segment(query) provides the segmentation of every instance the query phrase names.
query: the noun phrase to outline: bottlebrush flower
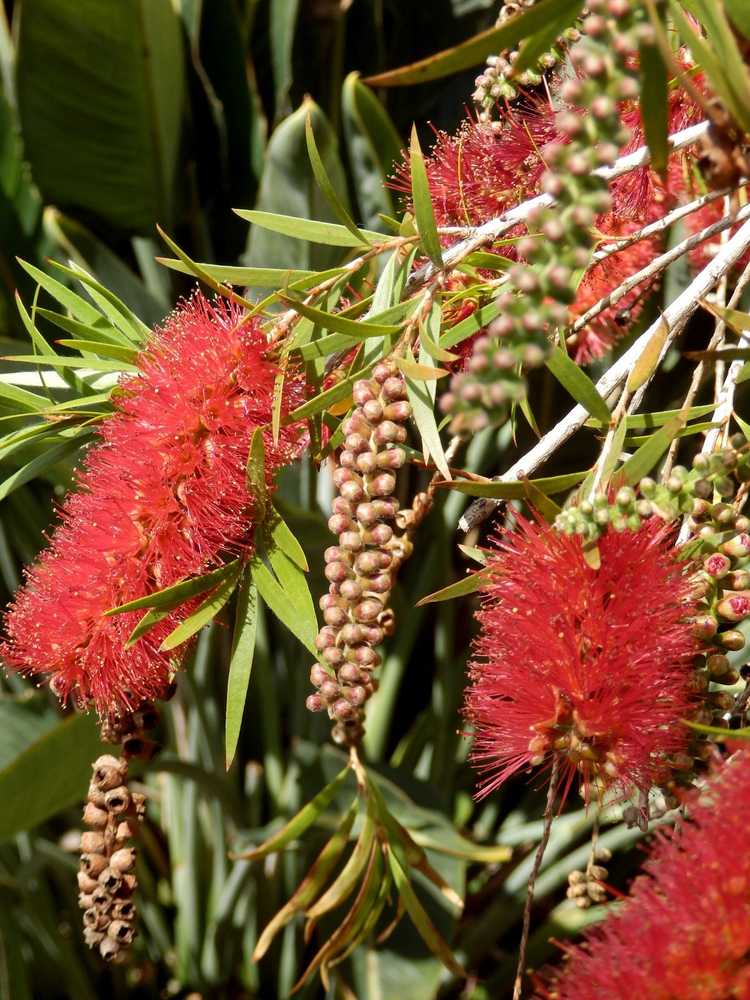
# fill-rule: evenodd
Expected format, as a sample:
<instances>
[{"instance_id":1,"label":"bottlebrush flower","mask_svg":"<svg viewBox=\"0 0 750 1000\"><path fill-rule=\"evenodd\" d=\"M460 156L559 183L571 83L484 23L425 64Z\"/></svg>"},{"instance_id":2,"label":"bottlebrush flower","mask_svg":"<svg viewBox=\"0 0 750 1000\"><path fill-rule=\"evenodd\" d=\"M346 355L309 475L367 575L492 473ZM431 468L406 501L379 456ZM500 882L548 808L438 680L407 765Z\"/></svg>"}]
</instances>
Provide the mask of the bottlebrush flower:
<instances>
[{"instance_id":1,"label":"bottlebrush flower","mask_svg":"<svg viewBox=\"0 0 750 1000\"><path fill-rule=\"evenodd\" d=\"M78 489L67 497L49 547L32 567L6 618L7 638L0 651L7 664L29 673L46 675L61 699L73 695L82 705L93 701L101 716L113 715L162 694L180 652L164 653L158 648L165 637L196 605L197 598L175 610L128 650L123 647L142 611L104 618L104 611L221 565L226 560L252 550L254 501L246 486L246 467L252 431L270 423L276 366L266 355L266 339L257 319L244 319L241 310L221 300L210 302L198 293L180 307L156 330L138 360L138 374L123 379L113 398L115 414L100 425L98 443L88 452L78 477ZM270 486L274 473L297 454L303 440L298 427L282 428L278 446L266 435L266 474ZM303 399L300 377L290 372L285 383L283 410L287 411Z\"/></svg>"},{"instance_id":2,"label":"bottlebrush flower","mask_svg":"<svg viewBox=\"0 0 750 1000\"><path fill-rule=\"evenodd\" d=\"M587 798L592 778L625 791L648 788L665 773L665 758L684 749L688 732L679 720L690 712L691 659L698 649L685 618L695 611L689 579L673 554L668 531L654 519L635 532L608 532L599 540L600 568L596 571L586 562L579 537L559 535L551 527L519 518L519 530L501 534L488 564L491 572L478 618L480 626L466 699L466 716L475 728L473 760L484 776L479 787L480 797L491 792L519 770L549 762L555 754L560 759L563 796L579 771Z\"/></svg>"},{"instance_id":3,"label":"bottlebrush flower","mask_svg":"<svg viewBox=\"0 0 750 1000\"><path fill-rule=\"evenodd\" d=\"M569 141L558 127L557 115L550 102L529 97L504 111L500 122L463 121L454 135L440 131L425 164L438 226L478 226L539 193L539 183L546 168L542 154L546 143ZM595 223L604 239L632 232L661 217L678 198L689 194L690 184L687 160L691 153L682 151L670 156L666 180L647 167L630 172L611 182L612 210ZM660 240L654 239L636 244L589 269L570 308L571 321L584 313L589 307L651 261L660 251ZM642 294L648 289L634 289L616 307L606 310L578 333L575 360L583 364L602 356L628 330L640 311ZM669 94L668 123L670 132L678 131L702 119L702 111L686 93L675 87ZM630 129L631 138L621 153L629 153L645 144L639 105L634 102L624 102L621 109L623 123ZM407 195L411 193L409 158L398 169L391 186ZM550 82L554 102L560 104L559 80L553 76ZM494 251L510 258L516 257L512 242ZM523 235L524 227L518 226L504 238ZM447 236L442 241L448 245L456 238Z\"/></svg>"},{"instance_id":4,"label":"bottlebrush flower","mask_svg":"<svg viewBox=\"0 0 750 1000\"><path fill-rule=\"evenodd\" d=\"M628 1000L637 996L653 1000L748 1000L750 996L750 754L744 751L721 768L704 790L689 799L689 819L671 833L660 833L643 875L635 881L628 899L609 919L589 932L583 945L570 949L570 958L558 980L536 995L557 1000Z\"/></svg>"}]
</instances>

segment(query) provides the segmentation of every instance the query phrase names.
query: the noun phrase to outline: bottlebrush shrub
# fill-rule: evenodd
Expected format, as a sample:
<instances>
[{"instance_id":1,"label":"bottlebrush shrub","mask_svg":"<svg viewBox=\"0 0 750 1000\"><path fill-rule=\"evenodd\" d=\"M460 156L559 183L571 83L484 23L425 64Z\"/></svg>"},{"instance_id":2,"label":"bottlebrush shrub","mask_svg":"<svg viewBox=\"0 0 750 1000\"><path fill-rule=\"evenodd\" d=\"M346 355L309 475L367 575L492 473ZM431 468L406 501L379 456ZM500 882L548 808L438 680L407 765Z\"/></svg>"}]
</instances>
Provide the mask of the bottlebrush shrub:
<instances>
[{"instance_id":1,"label":"bottlebrush shrub","mask_svg":"<svg viewBox=\"0 0 750 1000\"><path fill-rule=\"evenodd\" d=\"M691 711L691 661L698 648L686 620L695 608L690 579L675 557L669 530L659 523L646 522L639 531L608 532L599 540L600 568L594 569L587 563L580 538L560 535L544 524L519 518L518 530L501 534L489 559L490 576L478 616L480 625L464 711L475 728L473 760L483 774L478 794L486 796L519 770L548 763L557 754L564 797L578 771L588 801L591 781L626 792L646 789L666 776L668 757L685 749L688 730L679 721Z\"/></svg>"},{"instance_id":2,"label":"bottlebrush shrub","mask_svg":"<svg viewBox=\"0 0 750 1000\"><path fill-rule=\"evenodd\" d=\"M115 414L101 425L98 444L88 453L78 477L78 490L66 498L50 545L30 571L6 618L7 639L0 650L5 662L25 672L45 675L62 700L72 695L81 705L93 702L101 716L110 716L162 695L185 647L166 653L159 648L165 637L195 608L196 598L172 611L128 650L124 646L143 611L107 617L105 611L221 565L228 557L245 556L253 549L254 501L246 485L246 468L252 431L270 423L277 366L267 355L267 343L258 319L245 319L235 306L197 294L177 309L155 333L137 361L138 373L123 380L113 398ZM303 441L299 427L285 427L275 446L269 431L265 441L266 474L269 487L278 468L296 456ZM282 408L285 413L303 399L303 382L292 372L286 376Z\"/></svg>"},{"instance_id":3,"label":"bottlebrush shrub","mask_svg":"<svg viewBox=\"0 0 750 1000\"><path fill-rule=\"evenodd\" d=\"M477 226L540 193L540 182L547 168L541 151L550 143L570 143L570 128L580 128L580 114L562 99L562 77L550 76L550 102L529 96L502 113L498 122L464 121L453 135L439 131L426 165L436 220L439 226ZM597 217L596 227L604 241L628 234L661 217L669 205L692 193L691 166L695 161L694 154L685 151L670 155L666 178L645 166L611 182L612 210ZM573 321L634 273L647 265L661 250L659 238L639 242L590 267L569 310ZM577 363L586 363L602 356L633 324L649 289L642 284L605 311L578 333L574 352ZM690 126L703 118L702 109L683 91L676 87L669 95L668 116L670 133ZM620 116L631 137L620 152L627 154L645 143L639 104L634 101L622 101L619 106ZM392 187L408 195L411 189L408 160L397 171ZM513 242L493 251L515 259ZM523 226L510 235L524 235Z\"/></svg>"},{"instance_id":4,"label":"bottlebrush shrub","mask_svg":"<svg viewBox=\"0 0 750 1000\"><path fill-rule=\"evenodd\" d=\"M569 960L557 981L547 989L541 988L537 996L557 1000L618 1000L633 997L647 997L651 1000L721 1000L750 997L750 774L750 753L743 751L720 769L711 782L688 800L688 820L671 833L660 833L645 869L646 873L634 882L628 901L602 925L589 931L585 943L569 950Z\"/></svg>"}]
</instances>

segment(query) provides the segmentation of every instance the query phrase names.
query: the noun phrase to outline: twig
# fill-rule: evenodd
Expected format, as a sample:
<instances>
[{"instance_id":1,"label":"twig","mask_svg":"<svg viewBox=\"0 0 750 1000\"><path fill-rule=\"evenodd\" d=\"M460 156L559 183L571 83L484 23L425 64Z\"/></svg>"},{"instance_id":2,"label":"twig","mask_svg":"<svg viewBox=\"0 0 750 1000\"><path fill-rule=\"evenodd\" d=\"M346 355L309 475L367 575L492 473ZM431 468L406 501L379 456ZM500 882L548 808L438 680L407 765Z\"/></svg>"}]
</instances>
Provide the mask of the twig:
<instances>
[{"instance_id":1,"label":"twig","mask_svg":"<svg viewBox=\"0 0 750 1000\"><path fill-rule=\"evenodd\" d=\"M531 911L533 903L535 886L549 839L554 815L554 806L559 780L559 757L556 753L553 760L544 815L544 824L541 839L537 849L532 870L530 874L523 916L522 934L519 949L519 955L516 975L514 983L513 1000L520 1000L522 989L530 927Z\"/></svg>"},{"instance_id":2,"label":"twig","mask_svg":"<svg viewBox=\"0 0 750 1000\"><path fill-rule=\"evenodd\" d=\"M520 204L478 227L466 238L453 245L443 253L443 270L450 269L480 247L490 244L516 225L524 221L538 209L556 204L552 195L542 194ZM650 156L648 146L643 146L633 152L619 158L614 164L596 169L593 173L607 180L611 180L647 164ZM703 122L673 134L668 140L672 152L699 141L708 131L709 123ZM414 271L407 285L407 291L429 279L440 269L431 262Z\"/></svg>"},{"instance_id":3,"label":"twig","mask_svg":"<svg viewBox=\"0 0 750 1000\"><path fill-rule=\"evenodd\" d=\"M570 334L574 335L604 310L614 305L633 288L662 271L672 263L704 241L728 229L732 226L750 217L750 204L749 204L678 243L671 249L655 258L647 265L639 271L630 276L617 287L604 296L577 319L570 329Z\"/></svg>"},{"instance_id":4,"label":"twig","mask_svg":"<svg viewBox=\"0 0 750 1000\"><path fill-rule=\"evenodd\" d=\"M664 312L602 376L596 384L597 390L607 402L623 383L648 342L660 328L662 323L666 323L669 331L662 348L660 361L698 306L699 302L736 263L750 246L750 221L746 221L741 227L681 294L666 308ZM496 481L518 481L521 476L529 475L542 464L585 423L590 414L583 406L577 405L524 456L502 475L495 477ZM482 499L473 503L459 521L459 529L468 532L486 519L502 500ZM634 398L640 401L650 379L643 384ZM655 364L652 378L659 366Z\"/></svg>"}]
</instances>

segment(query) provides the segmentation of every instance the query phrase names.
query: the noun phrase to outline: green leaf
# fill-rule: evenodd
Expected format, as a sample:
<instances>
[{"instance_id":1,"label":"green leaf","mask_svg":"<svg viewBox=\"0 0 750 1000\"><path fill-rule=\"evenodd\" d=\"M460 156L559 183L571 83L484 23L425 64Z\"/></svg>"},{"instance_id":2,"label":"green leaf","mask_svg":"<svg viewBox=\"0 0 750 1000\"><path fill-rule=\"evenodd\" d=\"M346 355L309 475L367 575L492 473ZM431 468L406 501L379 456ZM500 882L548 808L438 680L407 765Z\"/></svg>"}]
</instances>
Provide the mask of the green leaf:
<instances>
[{"instance_id":1,"label":"green leaf","mask_svg":"<svg viewBox=\"0 0 750 1000\"><path fill-rule=\"evenodd\" d=\"M260 936L253 952L253 961L258 962L267 951L279 930L283 927L297 914L303 912L316 896L335 867L348 843L350 832L357 814L358 800L355 798L336 832L324 846L295 892L282 909L273 917Z\"/></svg>"},{"instance_id":2,"label":"green leaf","mask_svg":"<svg viewBox=\"0 0 750 1000\"><path fill-rule=\"evenodd\" d=\"M426 383L408 372L404 372L408 399L411 405L413 417L420 435L426 462L431 457L445 480L451 480L451 475L436 422L434 411L434 401ZM416 368L420 368L411 356L408 360Z\"/></svg>"},{"instance_id":3,"label":"green leaf","mask_svg":"<svg viewBox=\"0 0 750 1000\"><path fill-rule=\"evenodd\" d=\"M546 366L574 399L586 409L594 417L604 423L608 423L611 415L606 403L597 390L593 382L567 354L561 347L555 347L547 361Z\"/></svg>"},{"instance_id":4,"label":"green leaf","mask_svg":"<svg viewBox=\"0 0 750 1000\"><path fill-rule=\"evenodd\" d=\"M268 35L271 49L271 60L274 88L275 112L277 118L283 117L288 105L289 92L293 81L293 67L292 63L294 36L298 17L299 0L270 0L270 23Z\"/></svg>"},{"instance_id":5,"label":"green leaf","mask_svg":"<svg viewBox=\"0 0 750 1000\"><path fill-rule=\"evenodd\" d=\"M274 614L311 653L316 656L315 640L318 630L317 618L314 604L304 572L299 565L299 553L295 552L295 558L290 558L282 548L278 538L282 538L288 547L290 533L279 527L283 522L279 516L274 526L259 542L258 551L250 563L252 574L259 593ZM270 568L263 562L263 555L267 558Z\"/></svg>"},{"instance_id":6,"label":"green leaf","mask_svg":"<svg viewBox=\"0 0 750 1000\"><path fill-rule=\"evenodd\" d=\"M210 273L206 272L183 251L158 224L157 229L160 236L169 247L188 268L192 274L220 295L227 297L250 310L254 309L254 304L250 301L214 279Z\"/></svg>"},{"instance_id":7,"label":"green leaf","mask_svg":"<svg viewBox=\"0 0 750 1000\"><path fill-rule=\"evenodd\" d=\"M240 567L240 560L236 559L227 564L200 576L190 578L153 593L108 610L104 614L108 616L125 613L146 608L169 610L176 608L187 600L213 589L223 582L225 578L238 575Z\"/></svg>"},{"instance_id":8,"label":"green leaf","mask_svg":"<svg viewBox=\"0 0 750 1000\"><path fill-rule=\"evenodd\" d=\"M409 916L423 940L428 947L453 974L463 979L467 976L465 971L455 958L451 950L422 906L412 888L409 880L393 853L388 851L388 859L399 896Z\"/></svg>"},{"instance_id":9,"label":"green leaf","mask_svg":"<svg viewBox=\"0 0 750 1000\"><path fill-rule=\"evenodd\" d=\"M472 496L504 500L521 499L525 497L526 484L531 483L533 487L540 490L547 495L554 495L571 489L585 478L587 472L575 472L552 477L548 477L530 480L524 482L515 480L506 482L494 480L490 481L454 481L449 484L450 489Z\"/></svg>"},{"instance_id":10,"label":"green leaf","mask_svg":"<svg viewBox=\"0 0 750 1000\"><path fill-rule=\"evenodd\" d=\"M363 81L373 87L386 86L402 86L435 80L480 64L489 56L505 49L513 48L524 39L545 28L559 12L561 0L541 0L532 7L504 20L500 26L482 32L453 47L406 66L367 78ZM576 5L571 4L571 24L577 14Z\"/></svg>"},{"instance_id":11,"label":"green leaf","mask_svg":"<svg viewBox=\"0 0 750 1000\"><path fill-rule=\"evenodd\" d=\"M246 568L238 592L236 615L227 683L226 718L225 723L225 763L228 771L234 759L240 734L247 692L253 663L257 626L257 593L249 568Z\"/></svg>"},{"instance_id":12,"label":"green leaf","mask_svg":"<svg viewBox=\"0 0 750 1000\"><path fill-rule=\"evenodd\" d=\"M684 419L678 417L670 421L655 432L626 462L618 472L618 478L624 485L635 485L651 471L665 452L684 424Z\"/></svg>"},{"instance_id":13,"label":"green leaf","mask_svg":"<svg viewBox=\"0 0 750 1000\"><path fill-rule=\"evenodd\" d=\"M124 372L136 372L137 368L124 362L116 362L103 360L95 358L67 357L48 355L43 356L35 355L11 355L2 357L0 360L17 363L30 364L45 368L69 368L82 371L87 370L91 371L119 373Z\"/></svg>"},{"instance_id":14,"label":"green leaf","mask_svg":"<svg viewBox=\"0 0 750 1000\"><path fill-rule=\"evenodd\" d=\"M74 262L69 267L51 259L50 266L83 285L86 292L98 308L110 321L114 327L122 332L127 339L139 346L143 344L150 334L150 330L131 309L110 290L104 286L92 275Z\"/></svg>"},{"instance_id":15,"label":"green leaf","mask_svg":"<svg viewBox=\"0 0 750 1000\"><path fill-rule=\"evenodd\" d=\"M79 450L91 434L85 433L51 446L0 483L0 501L4 499L21 486L43 475L64 458Z\"/></svg>"},{"instance_id":16,"label":"green leaf","mask_svg":"<svg viewBox=\"0 0 750 1000\"><path fill-rule=\"evenodd\" d=\"M493 299L445 332L441 339L441 346L449 348L461 342L480 330L498 316L501 310L497 299Z\"/></svg>"},{"instance_id":17,"label":"green leaf","mask_svg":"<svg viewBox=\"0 0 750 1000\"><path fill-rule=\"evenodd\" d=\"M270 532L273 543L297 566L305 572L309 571L309 567L305 553L299 542L287 524L276 509L274 510Z\"/></svg>"},{"instance_id":18,"label":"green leaf","mask_svg":"<svg viewBox=\"0 0 750 1000\"><path fill-rule=\"evenodd\" d=\"M340 314L332 314L283 295L278 297L289 307L318 325L323 329L335 331L360 340L364 336L386 336L396 333L400 330L400 326L393 324L378 324L363 320L352 320Z\"/></svg>"},{"instance_id":19,"label":"green leaf","mask_svg":"<svg viewBox=\"0 0 750 1000\"><path fill-rule=\"evenodd\" d=\"M242 263L251 266L320 270L339 264L342 257L340 247L361 245L345 227L334 224L332 231L321 237L320 224L335 223L335 217L315 182L306 148L305 125L308 114L312 114L318 149L327 174L340 199L347 206L347 181L339 156L336 135L319 107L308 100L274 129L267 147L258 198L252 212L238 211L239 215L252 223L246 253ZM322 245L299 242L300 239L313 241ZM336 232L345 234L343 244Z\"/></svg>"},{"instance_id":20,"label":"green leaf","mask_svg":"<svg viewBox=\"0 0 750 1000\"><path fill-rule=\"evenodd\" d=\"M294 423L327 409L335 403L351 395L354 383L358 380L367 377L376 362L372 363L331 387L305 403L287 415L283 423Z\"/></svg>"},{"instance_id":21,"label":"green leaf","mask_svg":"<svg viewBox=\"0 0 750 1000\"><path fill-rule=\"evenodd\" d=\"M33 265L23 260L19 260L20 265L40 287L46 291L75 317L81 322L92 326L103 319L102 313L79 295L57 280Z\"/></svg>"},{"instance_id":22,"label":"green leaf","mask_svg":"<svg viewBox=\"0 0 750 1000\"><path fill-rule=\"evenodd\" d=\"M96 720L90 715L73 715L30 743L28 747L0 771L0 799L4 805L0 813L0 840L5 840L23 831L32 829L58 812L83 799L91 773L91 763L107 749L101 743Z\"/></svg>"},{"instance_id":23,"label":"green leaf","mask_svg":"<svg viewBox=\"0 0 750 1000\"><path fill-rule=\"evenodd\" d=\"M358 882L370 856L375 839L376 829L373 816L368 812L365 818L354 849L337 878L323 895L307 912L308 919L315 922L328 912L338 907L350 896Z\"/></svg>"},{"instance_id":24,"label":"green leaf","mask_svg":"<svg viewBox=\"0 0 750 1000\"><path fill-rule=\"evenodd\" d=\"M412 190L412 198L418 232L422 246L429 257L438 268L442 267L442 251L436 225L426 169L415 125L412 126L409 154Z\"/></svg>"},{"instance_id":25,"label":"green leaf","mask_svg":"<svg viewBox=\"0 0 750 1000\"><path fill-rule=\"evenodd\" d=\"M17 43L17 92L26 155L32 167L33 176L48 201L91 213L116 229L149 233L156 219L167 221L171 215L185 92L183 50L180 23L170 0L134 0L114 5L105 0L37 0L24 6Z\"/></svg>"},{"instance_id":26,"label":"green leaf","mask_svg":"<svg viewBox=\"0 0 750 1000\"><path fill-rule=\"evenodd\" d=\"M477 591L487 582L491 571L487 568L469 573L463 578L450 585L420 599L414 606L418 607L428 604L451 600L468 595Z\"/></svg>"},{"instance_id":27,"label":"green leaf","mask_svg":"<svg viewBox=\"0 0 750 1000\"><path fill-rule=\"evenodd\" d=\"M517 76L526 70L536 68L541 56L545 55L555 44L565 30L577 20L584 6L585 0L559 0L553 15L551 11L547 23L524 41L517 58L513 65L513 76Z\"/></svg>"},{"instance_id":28,"label":"green leaf","mask_svg":"<svg viewBox=\"0 0 750 1000\"><path fill-rule=\"evenodd\" d=\"M153 627L166 617L170 613L170 609L158 610L160 609L151 609L142 616L129 636L125 644L125 649L129 649L144 635Z\"/></svg>"},{"instance_id":29,"label":"green leaf","mask_svg":"<svg viewBox=\"0 0 750 1000\"><path fill-rule=\"evenodd\" d=\"M746 38L750 39L750 7L748 7L746 0L724 0L725 7L729 16L737 28Z\"/></svg>"},{"instance_id":30,"label":"green leaf","mask_svg":"<svg viewBox=\"0 0 750 1000\"><path fill-rule=\"evenodd\" d=\"M266 470L263 428L255 428L252 434L246 469L246 479L248 491L254 499L257 523L262 523L265 519L267 514L268 494L266 479Z\"/></svg>"},{"instance_id":31,"label":"green leaf","mask_svg":"<svg viewBox=\"0 0 750 1000\"><path fill-rule=\"evenodd\" d=\"M282 235L309 242L341 247L359 247L373 239L383 240L382 234L358 229L356 237L346 226L258 210L248 210L234 209L237 215L254 225Z\"/></svg>"},{"instance_id":32,"label":"green leaf","mask_svg":"<svg viewBox=\"0 0 750 1000\"><path fill-rule=\"evenodd\" d=\"M667 165L669 151L668 140L668 117L669 109L667 68L662 54L657 44L641 43L639 48L641 85L640 98L641 118L650 154L651 167L659 173L664 175Z\"/></svg>"},{"instance_id":33,"label":"green leaf","mask_svg":"<svg viewBox=\"0 0 750 1000\"><path fill-rule=\"evenodd\" d=\"M73 339L60 339L57 343L62 346L78 351L83 354L85 352L96 354L105 358L109 357L125 362L133 368L140 353L135 349L107 343L94 341ZM92 359L83 359L87 362Z\"/></svg>"},{"instance_id":34,"label":"green leaf","mask_svg":"<svg viewBox=\"0 0 750 1000\"><path fill-rule=\"evenodd\" d=\"M353 236L357 240L366 247L370 246L370 242L362 238L358 229L330 180L318 150L312 123L312 114L308 114L305 123L305 132L307 148L314 176L333 213Z\"/></svg>"},{"instance_id":35,"label":"green leaf","mask_svg":"<svg viewBox=\"0 0 750 1000\"><path fill-rule=\"evenodd\" d=\"M178 625L163 641L160 647L161 651L169 651L184 643L214 619L230 598L237 585L241 573L238 561L234 572L227 574L215 589L190 616Z\"/></svg>"},{"instance_id":36,"label":"green leaf","mask_svg":"<svg viewBox=\"0 0 750 1000\"><path fill-rule=\"evenodd\" d=\"M392 215L394 211L393 201L387 183L400 159L403 144L387 111L371 90L360 81L358 73L352 72L346 77L342 89L342 113L343 125L361 218L371 227L382 228L382 215Z\"/></svg>"},{"instance_id":37,"label":"green leaf","mask_svg":"<svg viewBox=\"0 0 750 1000\"><path fill-rule=\"evenodd\" d=\"M318 282L318 272L292 269L215 265L206 263L194 262L194 266L218 282L226 284L278 289L309 279L314 279L313 284ZM180 259L157 257L158 262L169 269L186 274L194 273L191 265Z\"/></svg>"},{"instance_id":38,"label":"green leaf","mask_svg":"<svg viewBox=\"0 0 750 1000\"><path fill-rule=\"evenodd\" d=\"M233 855L233 857L251 860L259 860L269 854L281 851L293 841L299 838L326 810L333 801L349 776L350 771L348 763L328 785L327 785L290 820L277 832L260 845L247 851Z\"/></svg>"}]
</instances>

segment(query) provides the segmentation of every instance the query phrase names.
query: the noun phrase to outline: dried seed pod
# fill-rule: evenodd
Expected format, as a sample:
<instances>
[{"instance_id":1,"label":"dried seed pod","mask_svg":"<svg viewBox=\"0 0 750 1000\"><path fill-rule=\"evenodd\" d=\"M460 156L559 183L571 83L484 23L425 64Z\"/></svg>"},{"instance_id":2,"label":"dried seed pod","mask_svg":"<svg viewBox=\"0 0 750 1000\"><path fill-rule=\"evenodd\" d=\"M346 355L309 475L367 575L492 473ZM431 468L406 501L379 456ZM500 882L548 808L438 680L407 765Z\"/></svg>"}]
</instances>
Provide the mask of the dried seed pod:
<instances>
[{"instance_id":1,"label":"dried seed pod","mask_svg":"<svg viewBox=\"0 0 750 1000\"><path fill-rule=\"evenodd\" d=\"M98 832L85 832L81 835L80 842L80 848L81 852L89 854L102 854L105 850L105 838L103 834Z\"/></svg>"}]
</instances>

